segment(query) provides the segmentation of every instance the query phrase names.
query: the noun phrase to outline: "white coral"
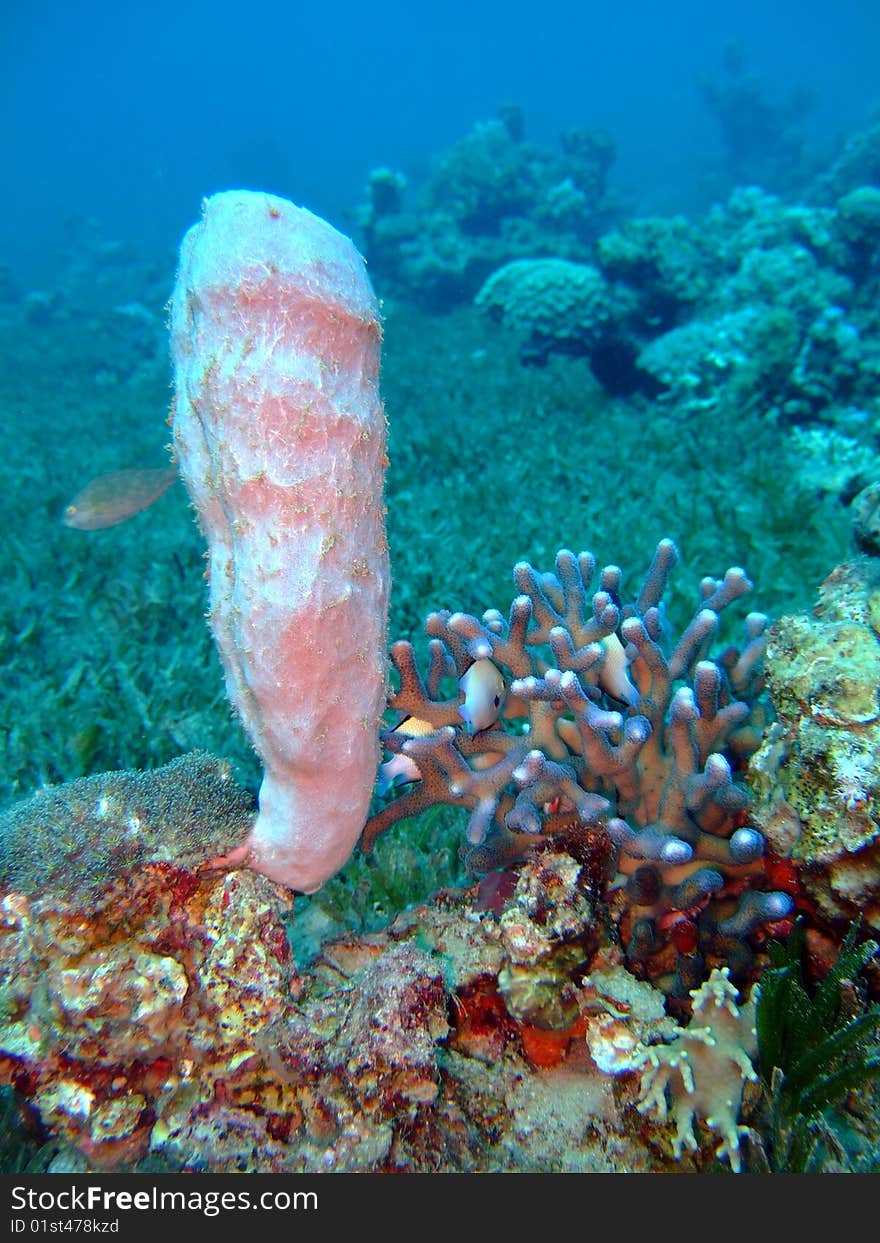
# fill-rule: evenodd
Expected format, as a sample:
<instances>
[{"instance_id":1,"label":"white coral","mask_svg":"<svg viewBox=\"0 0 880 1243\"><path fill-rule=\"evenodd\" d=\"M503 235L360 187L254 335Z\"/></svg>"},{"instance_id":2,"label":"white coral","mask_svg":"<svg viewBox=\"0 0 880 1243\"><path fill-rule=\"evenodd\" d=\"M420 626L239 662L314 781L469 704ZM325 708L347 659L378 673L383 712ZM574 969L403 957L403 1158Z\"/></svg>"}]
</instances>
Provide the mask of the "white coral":
<instances>
[{"instance_id":1,"label":"white coral","mask_svg":"<svg viewBox=\"0 0 880 1243\"><path fill-rule=\"evenodd\" d=\"M690 993L694 1003L692 1020L686 1028L678 1028L671 1043L642 1047L634 1063L642 1072L638 1110L666 1121L670 1108L677 1127L672 1146L677 1159L685 1148L694 1152L698 1147L693 1122L699 1118L722 1139L716 1155L727 1158L734 1172L740 1172L740 1138L750 1131L737 1123L745 1082L758 1078L751 1061L757 1049L754 1003L751 999L740 1008L736 1003L737 991L730 982L728 968L713 970L707 982Z\"/></svg>"}]
</instances>

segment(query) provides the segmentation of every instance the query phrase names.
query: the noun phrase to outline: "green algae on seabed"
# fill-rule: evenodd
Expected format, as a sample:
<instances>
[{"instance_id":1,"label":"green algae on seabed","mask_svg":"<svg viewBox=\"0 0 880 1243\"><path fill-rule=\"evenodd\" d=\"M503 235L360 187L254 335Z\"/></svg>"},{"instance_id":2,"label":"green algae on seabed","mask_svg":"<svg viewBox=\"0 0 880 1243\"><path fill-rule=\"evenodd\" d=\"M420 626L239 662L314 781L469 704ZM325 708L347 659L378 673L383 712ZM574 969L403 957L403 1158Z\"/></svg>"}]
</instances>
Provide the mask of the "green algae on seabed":
<instances>
[{"instance_id":1,"label":"green algae on seabed","mask_svg":"<svg viewBox=\"0 0 880 1243\"><path fill-rule=\"evenodd\" d=\"M863 970L878 952L876 941L859 943L859 926L851 924L835 961L819 984L808 987L803 974L805 925L799 921L786 944L772 943L768 946L770 962L756 990L756 1022L761 1091L751 1107L751 1121L761 1127L754 1168L761 1172L787 1173L820 1172L830 1160L840 1170L858 1172L876 1165L876 1114L871 1122L868 1092L880 1076L880 1005L865 1005ZM851 1093L864 1093L862 1126L859 1132L845 1118L842 1107Z\"/></svg>"}]
</instances>

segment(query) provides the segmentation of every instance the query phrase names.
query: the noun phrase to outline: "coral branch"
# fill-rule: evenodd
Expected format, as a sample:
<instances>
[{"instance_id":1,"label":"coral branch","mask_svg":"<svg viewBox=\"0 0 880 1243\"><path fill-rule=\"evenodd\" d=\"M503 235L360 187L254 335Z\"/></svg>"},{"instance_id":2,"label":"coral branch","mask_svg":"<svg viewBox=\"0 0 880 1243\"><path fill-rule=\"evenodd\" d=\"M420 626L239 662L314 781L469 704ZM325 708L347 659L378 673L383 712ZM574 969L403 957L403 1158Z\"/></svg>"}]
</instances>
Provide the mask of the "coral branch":
<instances>
[{"instance_id":1,"label":"coral branch","mask_svg":"<svg viewBox=\"0 0 880 1243\"><path fill-rule=\"evenodd\" d=\"M743 824L746 795L733 776L740 761L756 744L765 617L748 614L744 649L730 648L715 662L707 657L720 612L750 590L749 578L737 567L701 582L700 606L669 654L665 651L659 605L678 552L670 539L660 542L635 601L622 599L622 571L613 564L597 573L593 555L560 550L551 574L520 561L512 571L516 592L507 620L495 609L478 618L448 611L430 614L425 626L431 641L429 675L421 679L409 643L394 644L392 658L401 680L389 706L425 724L419 737L400 737L406 722L383 734L389 752L409 758L418 776L411 788L371 817L362 840L366 850L389 825L437 802L468 808L468 866L476 873L508 865L558 835L595 846L598 831L615 855L608 878L631 905L616 910L630 962L643 970L669 962L667 932L685 923L692 932L680 936L679 970L666 985L684 999L695 974L701 979L698 943L708 951L717 937L750 936L759 926L784 918L792 904L786 894L759 891L764 882L762 833ZM470 734L463 726L460 696L443 698L443 683L460 682L476 661L494 662L505 688L494 724Z\"/></svg>"}]
</instances>

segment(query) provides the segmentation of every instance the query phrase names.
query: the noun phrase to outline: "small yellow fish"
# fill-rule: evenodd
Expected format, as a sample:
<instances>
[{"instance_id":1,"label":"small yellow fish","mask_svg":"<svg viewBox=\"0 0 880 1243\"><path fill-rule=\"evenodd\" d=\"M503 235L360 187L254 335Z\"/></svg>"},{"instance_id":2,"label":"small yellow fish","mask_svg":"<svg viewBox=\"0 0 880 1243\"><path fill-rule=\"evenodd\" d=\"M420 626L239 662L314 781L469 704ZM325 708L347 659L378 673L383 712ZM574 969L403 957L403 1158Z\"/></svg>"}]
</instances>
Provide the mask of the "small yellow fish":
<instances>
[{"instance_id":1,"label":"small yellow fish","mask_svg":"<svg viewBox=\"0 0 880 1243\"><path fill-rule=\"evenodd\" d=\"M405 754L399 753L380 765L376 785L377 793L384 798L396 786L421 780L421 774L414 760ZM435 727L429 723L413 716L407 716L391 731L406 736L423 737L435 733Z\"/></svg>"},{"instance_id":2,"label":"small yellow fish","mask_svg":"<svg viewBox=\"0 0 880 1243\"><path fill-rule=\"evenodd\" d=\"M89 531L111 527L146 509L163 495L178 476L176 467L161 468L125 469L101 475L93 479L75 496L62 515L62 520L67 527Z\"/></svg>"}]
</instances>

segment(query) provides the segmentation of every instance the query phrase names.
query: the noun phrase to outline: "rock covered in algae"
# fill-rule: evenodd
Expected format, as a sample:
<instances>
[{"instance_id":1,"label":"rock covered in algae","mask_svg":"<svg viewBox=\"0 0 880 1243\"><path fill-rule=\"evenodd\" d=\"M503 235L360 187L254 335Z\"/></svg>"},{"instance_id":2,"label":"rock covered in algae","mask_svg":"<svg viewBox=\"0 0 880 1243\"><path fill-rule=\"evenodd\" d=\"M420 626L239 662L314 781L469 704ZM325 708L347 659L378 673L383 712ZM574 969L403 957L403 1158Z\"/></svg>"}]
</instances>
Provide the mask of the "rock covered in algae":
<instances>
[{"instance_id":1,"label":"rock covered in algae","mask_svg":"<svg viewBox=\"0 0 880 1243\"><path fill-rule=\"evenodd\" d=\"M0 814L0 884L26 895L50 892L75 898L99 892L113 877L128 869L171 858L183 867L195 867L244 839L254 819L254 798L234 782L230 765L198 750L182 756L156 771L112 771L44 788Z\"/></svg>"},{"instance_id":2,"label":"rock covered in algae","mask_svg":"<svg viewBox=\"0 0 880 1243\"><path fill-rule=\"evenodd\" d=\"M54 1169L221 1171L609 1171L663 1169L664 1159L644 1144L645 1125L615 1081L591 1060L585 1043L562 1031L552 1059L526 1042L532 1026L505 1006L498 974L511 959L501 912L477 911L475 890L442 893L431 903L402 913L388 930L329 943L308 970L297 969L285 931L291 905L284 891L256 873L199 868L231 826L246 827L252 803L219 763L200 755L151 774L112 774L45 793L15 809L0 890L0 1080L13 1085L43 1137L60 1149ZM595 937L575 862L562 854L532 863L511 909L528 919L541 943L535 959L518 965L540 976L550 959L560 968L550 987L551 1005L580 1006L581 959L593 957ZM62 809L70 811L70 836L50 862L41 888L27 844L29 823L48 850L53 815L63 824ZM84 863L85 844L97 845L110 824L109 840L94 867ZM597 993L597 1015L621 1005ZM131 846L123 831L137 813L138 831ZM22 847L23 860L9 858L13 841Z\"/></svg>"},{"instance_id":3,"label":"rock covered in algae","mask_svg":"<svg viewBox=\"0 0 880 1243\"><path fill-rule=\"evenodd\" d=\"M527 861L518 875L514 889L499 917L500 936L507 958L498 972L499 988L508 1012L516 1019L544 1030L564 1030L578 1018L579 1009L573 983L578 965L584 961L592 934L592 906L585 892L586 878L580 864L564 851L546 851L536 858Z\"/></svg>"},{"instance_id":4,"label":"rock covered in algae","mask_svg":"<svg viewBox=\"0 0 880 1243\"><path fill-rule=\"evenodd\" d=\"M765 660L767 683L778 720L766 733L761 747L749 763L749 782L758 799L754 814L775 853L790 857L798 869L803 888L826 918L849 920L861 914L874 929L880 927L880 613L880 562L867 557L858 557L837 567L822 585L814 614L782 617L771 629Z\"/></svg>"},{"instance_id":5,"label":"rock covered in algae","mask_svg":"<svg viewBox=\"0 0 880 1243\"><path fill-rule=\"evenodd\" d=\"M852 501L850 508L852 515L852 532L855 545L862 552L872 556L880 556L880 483L874 482L861 490Z\"/></svg>"},{"instance_id":6,"label":"rock covered in algae","mask_svg":"<svg viewBox=\"0 0 880 1243\"><path fill-rule=\"evenodd\" d=\"M201 755L151 774L113 774L42 795L17 808L13 831L26 844L29 807L40 833L49 833L48 808L72 808L80 843L97 843L108 822L114 828L99 867L89 869L70 843L47 871L52 883L39 889L32 861L6 864L0 887L0 1081L13 1085L43 1137L61 1149L52 1168L113 1170L458 1172L662 1170L669 1167L670 1122L640 1117L638 1048L673 1036L660 993L625 970L622 951L603 927L583 868L564 851L548 851L529 861L503 904L479 909L477 889L447 892L401 914L388 929L329 942L308 969L297 968L285 931L292 912L286 892L251 870L224 872L199 866L233 824L243 828L252 814L251 799L216 761ZM136 811L150 829L126 855L115 842ZM101 801L115 797L113 817ZM699 1169L708 1148L689 1165Z\"/></svg>"},{"instance_id":7,"label":"rock covered in algae","mask_svg":"<svg viewBox=\"0 0 880 1243\"><path fill-rule=\"evenodd\" d=\"M209 1110L218 1088L248 1060L271 1022L283 1014L293 974L277 894L272 885L249 873L197 875L165 860L152 862L114 879L77 902L72 894L32 896L7 891L0 902L0 1072L24 1093L47 1131L81 1151L95 1168L113 1168L162 1149L179 1111Z\"/></svg>"}]
</instances>

